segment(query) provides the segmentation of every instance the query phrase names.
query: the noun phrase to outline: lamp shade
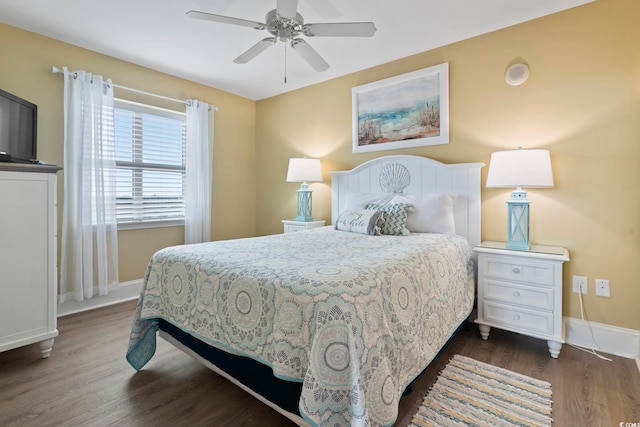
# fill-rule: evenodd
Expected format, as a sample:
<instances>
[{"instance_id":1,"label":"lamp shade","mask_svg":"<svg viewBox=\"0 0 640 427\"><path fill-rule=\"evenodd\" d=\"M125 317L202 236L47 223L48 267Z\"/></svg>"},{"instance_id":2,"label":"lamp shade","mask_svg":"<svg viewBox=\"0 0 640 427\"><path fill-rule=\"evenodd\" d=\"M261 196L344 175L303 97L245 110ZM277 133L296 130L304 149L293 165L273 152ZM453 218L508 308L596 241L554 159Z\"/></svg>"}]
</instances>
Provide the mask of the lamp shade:
<instances>
[{"instance_id":1,"label":"lamp shade","mask_svg":"<svg viewBox=\"0 0 640 427\"><path fill-rule=\"evenodd\" d=\"M290 158L289 163L286 181L289 182L305 182L322 181L322 177L321 164L319 159L301 158Z\"/></svg>"},{"instance_id":2,"label":"lamp shade","mask_svg":"<svg viewBox=\"0 0 640 427\"><path fill-rule=\"evenodd\" d=\"M515 187L538 188L550 188L554 186L549 150L539 149L517 149L511 150L494 152L491 156L490 164L487 178L486 187L491 188L508 188Z\"/></svg>"}]
</instances>

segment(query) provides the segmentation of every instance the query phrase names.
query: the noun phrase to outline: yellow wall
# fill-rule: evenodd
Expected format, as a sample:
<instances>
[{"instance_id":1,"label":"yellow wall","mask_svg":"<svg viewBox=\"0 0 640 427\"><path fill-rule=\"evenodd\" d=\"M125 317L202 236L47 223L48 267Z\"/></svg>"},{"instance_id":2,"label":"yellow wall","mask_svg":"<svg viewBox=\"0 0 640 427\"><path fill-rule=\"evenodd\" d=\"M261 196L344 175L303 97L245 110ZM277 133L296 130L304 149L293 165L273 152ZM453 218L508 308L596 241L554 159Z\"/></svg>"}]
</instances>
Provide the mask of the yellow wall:
<instances>
[{"instance_id":1,"label":"yellow wall","mask_svg":"<svg viewBox=\"0 0 640 427\"><path fill-rule=\"evenodd\" d=\"M640 34L637 18L640 14L640 3L636 0L600 0L594 3L417 55L320 84L257 102L257 176L260 189L257 193L258 235L282 232L281 220L295 216L295 194L298 184L285 182L288 158L296 156L321 157L325 182L311 184L314 194L314 217L330 220L330 179L327 171L349 169L374 157L393 154L417 154L445 162L488 162L493 151L522 147L550 149L555 179L554 189L531 190L531 239L534 243L566 246L572 255L564 274L564 315L580 318L579 300L570 290L571 275L589 276L589 290L584 298L588 320L640 330L640 192L637 187L640 182ZM450 145L353 155L351 151L351 87L434 65L444 62L450 64ZM489 240L506 240L506 206L509 190L482 188L482 239ZM531 76L523 86L511 87L504 82L504 70L518 57L530 64ZM611 298L595 297L595 278L610 279ZM487 173L486 166L483 171L483 184Z\"/></svg>"},{"instance_id":2,"label":"yellow wall","mask_svg":"<svg viewBox=\"0 0 640 427\"><path fill-rule=\"evenodd\" d=\"M66 66L71 70L83 69L111 78L115 83L179 99L196 98L216 105L220 109L215 115L213 178L212 237L217 240L255 235L255 121L255 102L235 95L151 70L12 27L0 24L0 88L32 102L38 105L38 157L45 162L63 166L63 79L51 73L51 65ZM119 232L119 274L121 282L142 278L151 255L159 248L184 243L184 227L123 231ZM58 173L58 229L61 230L64 171ZM116 89L116 97L132 99L132 93ZM171 102L164 107L184 110L184 105ZM142 99L138 96L137 101L158 102L152 98Z\"/></svg>"},{"instance_id":3,"label":"yellow wall","mask_svg":"<svg viewBox=\"0 0 640 427\"><path fill-rule=\"evenodd\" d=\"M49 72L52 64L91 71L113 78L116 83L176 98L198 98L217 105L214 154L213 239L223 239L282 232L281 220L295 216L295 183L285 183L288 158L295 156L321 157L325 182L310 184L314 192L314 217L330 220L330 183L328 171L349 169L369 159L388 154L417 154L445 162L489 162L490 154L498 149L543 147L551 150L556 188L529 191L532 207L531 239L535 243L567 246L572 256L565 270L564 315L580 318L578 299L570 290L571 275L589 276L589 294L585 296L586 316L593 321L640 330L640 238L638 234L640 216L640 112L640 32L634 20L640 13L640 3L635 0L601 0L584 6L366 70L256 103L227 93L0 24L0 87L39 105L39 157L46 162L62 165L62 80ZM441 63L450 64L450 145L353 155L351 151L351 87ZM183 242L183 228L173 227L164 229L120 231L120 281L141 279L150 255L159 248ZM482 239L503 241L506 237L506 190L483 188ZM523 86L511 87L503 82L505 68L519 57L531 66L531 76ZM611 298L595 297L594 278L611 279ZM63 188L60 184L59 205L60 223Z\"/></svg>"}]
</instances>

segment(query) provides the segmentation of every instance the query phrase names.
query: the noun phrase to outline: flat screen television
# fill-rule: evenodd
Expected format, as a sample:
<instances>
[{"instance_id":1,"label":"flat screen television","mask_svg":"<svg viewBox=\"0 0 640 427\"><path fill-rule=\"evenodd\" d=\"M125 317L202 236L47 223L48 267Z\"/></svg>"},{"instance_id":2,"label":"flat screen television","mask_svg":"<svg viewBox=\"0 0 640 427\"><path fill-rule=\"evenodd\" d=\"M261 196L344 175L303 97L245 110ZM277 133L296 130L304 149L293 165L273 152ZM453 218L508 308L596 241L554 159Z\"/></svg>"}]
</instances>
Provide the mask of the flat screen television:
<instances>
[{"instance_id":1,"label":"flat screen television","mask_svg":"<svg viewBox=\"0 0 640 427\"><path fill-rule=\"evenodd\" d=\"M21 162L29 163L37 159L37 106L31 102L27 101L0 89L0 160L4 161Z\"/></svg>"}]
</instances>

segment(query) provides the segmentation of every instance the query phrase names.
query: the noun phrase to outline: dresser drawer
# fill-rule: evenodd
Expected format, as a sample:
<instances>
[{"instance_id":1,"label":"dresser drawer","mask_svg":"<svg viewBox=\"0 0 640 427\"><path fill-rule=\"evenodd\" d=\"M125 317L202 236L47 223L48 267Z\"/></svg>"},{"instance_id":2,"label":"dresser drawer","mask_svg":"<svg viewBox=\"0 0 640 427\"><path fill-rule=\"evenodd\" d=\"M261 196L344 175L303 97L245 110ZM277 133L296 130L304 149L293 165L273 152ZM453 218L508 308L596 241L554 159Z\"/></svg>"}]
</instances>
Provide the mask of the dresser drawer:
<instances>
[{"instance_id":1,"label":"dresser drawer","mask_svg":"<svg viewBox=\"0 0 640 427\"><path fill-rule=\"evenodd\" d=\"M493 279L485 278L484 283L484 298L497 301L529 307L535 309L540 309L552 311L554 307L554 291L552 287L536 286L532 286L505 282Z\"/></svg>"},{"instance_id":2,"label":"dresser drawer","mask_svg":"<svg viewBox=\"0 0 640 427\"><path fill-rule=\"evenodd\" d=\"M525 332L530 332L534 334L538 334L553 335L553 313L538 311L505 305L484 300L484 320L489 323L499 327L503 326L510 330L516 329Z\"/></svg>"},{"instance_id":3,"label":"dresser drawer","mask_svg":"<svg viewBox=\"0 0 640 427\"><path fill-rule=\"evenodd\" d=\"M554 264L549 262L543 262L529 261L516 258L490 256L482 257L484 272L485 277L500 278L511 280L516 280L550 286L554 284Z\"/></svg>"}]
</instances>

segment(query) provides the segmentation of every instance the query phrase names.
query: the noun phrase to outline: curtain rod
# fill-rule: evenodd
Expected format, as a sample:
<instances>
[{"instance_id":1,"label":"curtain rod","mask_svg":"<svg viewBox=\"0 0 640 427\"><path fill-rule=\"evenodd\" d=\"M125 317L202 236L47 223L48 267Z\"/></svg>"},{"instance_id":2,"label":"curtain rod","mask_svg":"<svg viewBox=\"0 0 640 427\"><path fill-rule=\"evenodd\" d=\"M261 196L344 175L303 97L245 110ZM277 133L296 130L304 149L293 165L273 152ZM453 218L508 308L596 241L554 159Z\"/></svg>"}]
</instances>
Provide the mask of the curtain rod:
<instances>
[{"instance_id":1,"label":"curtain rod","mask_svg":"<svg viewBox=\"0 0 640 427\"><path fill-rule=\"evenodd\" d=\"M113 86L120 89L133 92L166 100L180 103L185 104L188 102L185 100L177 99L140 90L116 84L112 82ZM63 71L54 65L52 68L52 73L62 75L65 73ZM209 105L209 111L218 111L217 107L213 105Z\"/></svg>"}]
</instances>

